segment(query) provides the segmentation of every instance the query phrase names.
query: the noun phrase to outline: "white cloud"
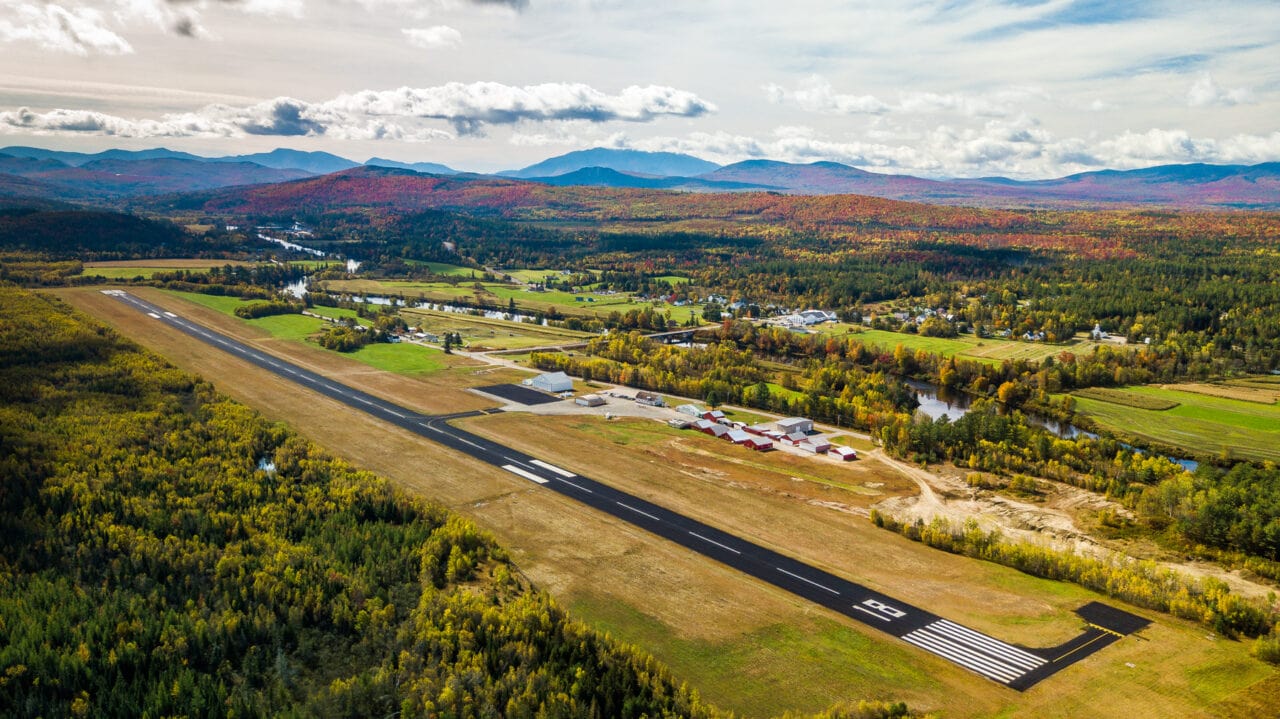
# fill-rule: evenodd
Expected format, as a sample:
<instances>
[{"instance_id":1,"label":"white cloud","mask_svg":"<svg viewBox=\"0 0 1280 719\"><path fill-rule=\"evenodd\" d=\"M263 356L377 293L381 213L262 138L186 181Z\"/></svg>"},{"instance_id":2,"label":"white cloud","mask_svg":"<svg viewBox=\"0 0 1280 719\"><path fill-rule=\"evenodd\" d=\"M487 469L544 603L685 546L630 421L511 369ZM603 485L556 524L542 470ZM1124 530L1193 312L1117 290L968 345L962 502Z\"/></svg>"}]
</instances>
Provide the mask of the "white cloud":
<instances>
[{"instance_id":1,"label":"white cloud","mask_svg":"<svg viewBox=\"0 0 1280 719\"><path fill-rule=\"evenodd\" d=\"M1228 89L1218 86L1211 76L1207 73L1200 76L1188 91L1188 102L1191 107L1230 106L1252 102L1253 98L1251 90L1246 87Z\"/></svg>"},{"instance_id":2,"label":"white cloud","mask_svg":"<svg viewBox=\"0 0 1280 719\"><path fill-rule=\"evenodd\" d=\"M379 116L398 116L446 120L462 134L478 132L483 125L510 124L526 121L585 120L597 123L611 121L646 122L661 116L695 117L716 111L714 105L690 92L662 86L633 86L625 88L617 95L610 95L582 83L550 83L520 87L491 82L455 83L426 88L402 88L384 91L365 91L336 98L324 105L347 112Z\"/></svg>"},{"instance_id":3,"label":"white cloud","mask_svg":"<svg viewBox=\"0 0 1280 719\"><path fill-rule=\"evenodd\" d=\"M1142 133L1125 133L1103 140L1055 137L1023 116L1012 121L992 121L980 128L958 128L942 125L920 137L901 142L832 139L792 128L778 128L768 139L724 132L691 134L684 137L633 138L619 133L606 143L613 147L682 152L725 163L746 159L763 158L802 163L828 159L878 171L934 177L970 177L1000 175L1018 178L1048 177L1101 168L1135 168L1163 164L1198 162L1254 164L1280 157L1280 131L1267 135L1238 135L1223 139L1195 138L1185 131L1155 129Z\"/></svg>"},{"instance_id":4,"label":"white cloud","mask_svg":"<svg viewBox=\"0 0 1280 719\"><path fill-rule=\"evenodd\" d=\"M429 49L455 47L462 43L462 34L454 28L444 25L438 25L425 28L413 28L403 29L402 33L408 38L410 43L416 46Z\"/></svg>"},{"instance_id":5,"label":"white cloud","mask_svg":"<svg viewBox=\"0 0 1280 719\"><path fill-rule=\"evenodd\" d=\"M872 95L857 95L836 93L830 82L818 76L813 76L804 80L796 90L788 90L776 84L770 84L765 87L766 94L770 101L776 104L794 104L807 111L840 114L876 114L888 111L890 106Z\"/></svg>"},{"instance_id":6,"label":"white cloud","mask_svg":"<svg viewBox=\"0 0 1280 719\"><path fill-rule=\"evenodd\" d=\"M613 96L582 84L548 84L517 88L497 83L449 84L444 86L360 92L317 103L286 97L240 107L222 104L209 105L195 112L164 115L160 120L130 119L97 112L57 109L41 113L25 108L0 114L0 131L48 134L90 133L123 137L165 137L322 136L339 139L421 141L454 137L451 133L423 125L424 121L445 120L462 132L477 132L483 125L562 120L574 120L590 123L613 121L646 122L663 115L694 116L715 110L713 105L688 92L657 86L627 88Z\"/></svg>"},{"instance_id":7,"label":"white cloud","mask_svg":"<svg viewBox=\"0 0 1280 719\"><path fill-rule=\"evenodd\" d=\"M910 91L899 92L897 103L892 103L871 95L858 95L837 92L828 80L817 75L804 79L795 90L788 90L776 84L765 85L766 97L774 104L795 106L809 112L846 115L899 113L920 115L925 114L950 113L970 117L1006 117L1012 114L1017 104L1030 98L1048 100L1047 94L1034 88L1018 87L991 93L975 94Z\"/></svg>"},{"instance_id":8,"label":"white cloud","mask_svg":"<svg viewBox=\"0 0 1280 719\"><path fill-rule=\"evenodd\" d=\"M132 53L134 49L127 41L106 26L104 14L94 9L82 7L70 8L51 3L40 6L28 3L4 3L12 18L0 18L0 42L34 42L44 49L84 56L92 54L118 55Z\"/></svg>"}]
</instances>

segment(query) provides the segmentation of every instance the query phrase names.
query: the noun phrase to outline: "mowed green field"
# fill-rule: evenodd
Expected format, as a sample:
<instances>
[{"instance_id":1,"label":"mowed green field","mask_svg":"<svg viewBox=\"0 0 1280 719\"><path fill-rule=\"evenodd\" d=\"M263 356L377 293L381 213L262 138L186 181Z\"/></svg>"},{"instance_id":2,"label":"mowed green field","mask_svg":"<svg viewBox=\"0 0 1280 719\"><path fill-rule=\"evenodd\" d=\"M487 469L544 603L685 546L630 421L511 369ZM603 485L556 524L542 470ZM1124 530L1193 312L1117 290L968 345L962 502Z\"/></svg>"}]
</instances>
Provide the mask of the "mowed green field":
<instances>
[{"instance_id":1,"label":"mowed green field","mask_svg":"<svg viewBox=\"0 0 1280 719\"><path fill-rule=\"evenodd\" d=\"M1258 460L1280 460L1280 403L1268 404L1150 386L1141 386L1116 391L1134 395L1139 401L1152 399L1178 403L1174 408L1162 410L1150 410L1084 397L1076 397L1077 411L1091 418L1104 427L1122 435L1131 435L1157 442L1184 448L1193 453L1220 455L1226 453L1235 458Z\"/></svg>"},{"instance_id":2,"label":"mowed green field","mask_svg":"<svg viewBox=\"0 0 1280 719\"><path fill-rule=\"evenodd\" d=\"M438 371L447 367L448 363L443 353L436 349L408 343L375 343L345 355L371 367L400 374L417 375ZM261 329L275 338L306 343L310 337L320 332L328 323L319 318L297 314L286 314L241 321ZM166 291L170 294L232 316L236 307L247 302L239 298L184 292ZM346 309L320 307L310 310L326 316L343 317L355 317L355 311Z\"/></svg>"},{"instance_id":3,"label":"mowed green field","mask_svg":"<svg viewBox=\"0 0 1280 719\"><path fill-rule=\"evenodd\" d=\"M1099 343L1089 340L1077 338L1065 343L1053 344L992 338L981 339L968 334L952 338L932 337L880 330L866 329L853 325L840 323L832 325L824 325L823 333L839 336L852 335L867 344L879 346L891 350L900 344L912 351L920 349L944 356L954 356L997 364L1006 360L1021 360L1036 361L1068 351L1078 354L1089 354Z\"/></svg>"},{"instance_id":4,"label":"mowed green field","mask_svg":"<svg viewBox=\"0 0 1280 719\"><path fill-rule=\"evenodd\" d=\"M599 295L588 292L578 294L560 291L533 292L521 286L498 283L480 283L480 290L475 287L476 283L467 282L454 285L446 282L434 282L359 280L328 280L320 283L326 291L370 295L395 296L445 303L458 301L472 303L482 301L504 308L512 301L524 312L549 311L553 309L564 314L586 317L606 317L612 312L625 313L629 311L652 308L661 313L669 313L672 320L682 324L692 317L701 318L702 306L673 307L669 305L635 301L631 294Z\"/></svg>"}]
</instances>

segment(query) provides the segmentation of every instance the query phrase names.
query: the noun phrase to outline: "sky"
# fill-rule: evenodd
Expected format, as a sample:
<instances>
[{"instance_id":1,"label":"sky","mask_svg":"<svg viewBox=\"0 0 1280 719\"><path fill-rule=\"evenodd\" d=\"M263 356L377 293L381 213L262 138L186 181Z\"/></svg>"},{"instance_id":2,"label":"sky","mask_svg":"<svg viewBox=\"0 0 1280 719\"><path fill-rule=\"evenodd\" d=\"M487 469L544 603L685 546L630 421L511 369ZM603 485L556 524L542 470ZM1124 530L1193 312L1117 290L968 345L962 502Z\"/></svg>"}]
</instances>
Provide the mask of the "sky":
<instances>
[{"instance_id":1,"label":"sky","mask_svg":"<svg viewBox=\"0 0 1280 719\"><path fill-rule=\"evenodd\" d=\"M280 147L327 151L359 161L372 157L440 162L462 170L485 172L516 168L568 151L598 146L687 153L720 163L763 158L795 162L836 161L875 171L938 177L1050 178L1087 170L1192 162L1248 164L1280 160L1280 2L1267 0L845 0L146 0L0 0L0 143L82 151L160 146L207 155L246 154Z\"/></svg>"}]
</instances>

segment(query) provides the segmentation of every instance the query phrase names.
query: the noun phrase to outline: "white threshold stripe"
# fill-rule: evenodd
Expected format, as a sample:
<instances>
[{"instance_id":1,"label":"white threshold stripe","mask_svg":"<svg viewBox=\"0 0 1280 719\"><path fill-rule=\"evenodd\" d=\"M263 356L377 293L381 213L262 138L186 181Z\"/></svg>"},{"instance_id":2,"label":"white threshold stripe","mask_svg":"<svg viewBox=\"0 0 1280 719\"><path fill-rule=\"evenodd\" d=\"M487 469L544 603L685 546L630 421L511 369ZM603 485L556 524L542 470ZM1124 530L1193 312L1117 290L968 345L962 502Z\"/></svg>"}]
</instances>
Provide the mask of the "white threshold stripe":
<instances>
[{"instance_id":1,"label":"white threshold stripe","mask_svg":"<svg viewBox=\"0 0 1280 719\"><path fill-rule=\"evenodd\" d=\"M938 645L950 648L954 651L962 653L969 657L972 661L979 662L1000 671L1010 673L1015 677L1025 674L1027 670L1014 666L1003 660L993 657L970 646L958 643L939 635L934 634L927 629L916 630L915 635L919 638L933 642Z\"/></svg>"},{"instance_id":2,"label":"white threshold stripe","mask_svg":"<svg viewBox=\"0 0 1280 719\"><path fill-rule=\"evenodd\" d=\"M551 464L542 461L537 459L531 459L530 463L556 473L565 478L572 478L576 476L575 474Z\"/></svg>"},{"instance_id":3,"label":"white threshold stripe","mask_svg":"<svg viewBox=\"0 0 1280 719\"><path fill-rule=\"evenodd\" d=\"M989 657L998 662L1012 666L1023 672L1035 669L1038 665L1000 653L998 654L991 649L973 642L946 634L942 631L935 627L930 627L928 631L937 632L934 636L942 640L946 640L965 649L973 652L977 655Z\"/></svg>"},{"instance_id":4,"label":"white threshold stripe","mask_svg":"<svg viewBox=\"0 0 1280 719\"><path fill-rule=\"evenodd\" d=\"M151 317L156 319L160 319L160 315L154 312L147 312L147 314Z\"/></svg>"},{"instance_id":5,"label":"white threshold stripe","mask_svg":"<svg viewBox=\"0 0 1280 719\"><path fill-rule=\"evenodd\" d=\"M164 314L169 317L171 318L175 318L178 316L172 312L168 311L165 311Z\"/></svg>"},{"instance_id":6,"label":"white threshold stripe","mask_svg":"<svg viewBox=\"0 0 1280 719\"><path fill-rule=\"evenodd\" d=\"M1011 682L1016 676L1012 678L1007 678L997 675L982 667L971 663L965 656L956 654L942 648L929 645L911 635L903 636L903 640L931 653L948 660L977 673L1004 684Z\"/></svg>"},{"instance_id":7,"label":"white threshold stripe","mask_svg":"<svg viewBox=\"0 0 1280 719\"><path fill-rule=\"evenodd\" d=\"M817 582L778 567L778 571L805 582L838 596L840 593L836 590L825 586Z\"/></svg>"},{"instance_id":8,"label":"white threshold stripe","mask_svg":"<svg viewBox=\"0 0 1280 719\"><path fill-rule=\"evenodd\" d=\"M706 537L693 531L689 531L689 534L697 538L736 554L740 555L741 551L728 546L724 544Z\"/></svg>"},{"instance_id":9,"label":"white threshold stripe","mask_svg":"<svg viewBox=\"0 0 1280 719\"><path fill-rule=\"evenodd\" d=\"M948 636L958 641L1030 669L1034 669L1044 664L1047 660L966 628L941 622L936 622L927 627L931 631Z\"/></svg>"},{"instance_id":10,"label":"white threshold stripe","mask_svg":"<svg viewBox=\"0 0 1280 719\"><path fill-rule=\"evenodd\" d=\"M891 619L887 616L869 609L860 605L854 604L852 607L884 622L891 622Z\"/></svg>"},{"instance_id":11,"label":"white threshold stripe","mask_svg":"<svg viewBox=\"0 0 1280 719\"><path fill-rule=\"evenodd\" d=\"M630 506L620 501L615 503L624 508L647 517L656 521L661 521L660 518L642 510Z\"/></svg>"},{"instance_id":12,"label":"white threshold stripe","mask_svg":"<svg viewBox=\"0 0 1280 719\"><path fill-rule=\"evenodd\" d=\"M1009 680L1016 678L1026 673L1016 667L1013 667L963 645L960 645L922 629L911 633L918 641L930 647L945 649L965 658L970 662L985 667L988 673L1005 677Z\"/></svg>"},{"instance_id":13,"label":"white threshold stripe","mask_svg":"<svg viewBox=\"0 0 1280 719\"><path fill-rule=\"evenodd\" d=\"M957 636L947 631L945 627L930 626L929 631L936 632L938 636L944 636L961 645L970 647L974 650L978 651L1010 664L1016 665L1027 672L1040 667L1045 661L1029 661L1009 652L996 649L971 640L963 635Z\"/></svg>"},{"instance_id":14,"label":"white threshold stripe","mask_svg":"<svg viewBox=\"0 0 1280 719\"><path fill-rule=\"evenodd\" d=\"M539 484L545 484L549 481L532 473L512 465L503 465L502 468L507 471Z\"/></svg>"}]
</instances>

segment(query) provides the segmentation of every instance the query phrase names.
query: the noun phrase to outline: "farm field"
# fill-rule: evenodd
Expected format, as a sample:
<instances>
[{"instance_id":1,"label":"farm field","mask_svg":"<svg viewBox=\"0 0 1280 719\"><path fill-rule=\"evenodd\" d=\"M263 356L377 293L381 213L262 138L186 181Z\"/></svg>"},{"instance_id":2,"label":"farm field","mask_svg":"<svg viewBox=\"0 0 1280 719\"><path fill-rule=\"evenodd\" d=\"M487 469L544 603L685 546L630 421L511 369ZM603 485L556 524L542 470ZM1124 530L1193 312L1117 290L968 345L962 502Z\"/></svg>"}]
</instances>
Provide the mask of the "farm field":
<instances>
[{"instance_id":1,"label":"farm field","mask_svg":"<svg viewBox=\"0 0 1280 719\"><path fill-rule=\"evenodd\" d=\"M1162 616L1139 638L1126 639L1023 694L1012 692L951 664L824 611L634 529L620 529L613 520L525 482L366 417L196 343L90 288L76 288L58 293L273 418L287 422L337 453L410 489L455 507L498 535L524 574L589 623L653 651L708 700L752 718L793 710L819 711L833 703L871 697L902 699L918 710L942 711L946 717L1001 717L1222 716L1251 716L1250 708L1272 706L1280 694L1273 670L1248 656L1246 644L1207 637L1205 629ZM653 499L911 601L929 606L1007 640L1045 644L1075 633L1080 625L1070 610L1096 596L1074 587L930 549L873 527L860 512L882 497L914 491L912 484L871 458L849 465L821 465L788 454L746 455L704 435L677 432L655 422L606 422L598 417L545 417L506 413L467 420L467 428L531 448L567 467ZM420 379L388 374L298 343L282 342L267 346L354 385L428 413L493 406L458 387L507 381L510 375L466 362ZM218 312L187 304L193 317L240 336L262 333ZM138 291L179 311L177 299L143 287ZM858 487L852 492L806 476Z\"/></svg>"},{"instance_id":2,"label":"farm field","mask_svg":"<svg viewBox=\"0 0 1280 719\"><path fill-rule=\"evenodd\" d=\"M452 331L460 334L468 349L479 351L495 349L516 349L584 342L596 335L555 327L546 327L530 323L521 323L470 315L413 308L401 310L400 314L410 325L420 327L423 331L439 334Z\"/></svg>"},{"instance_id":3,"label":"farm field","mask_svg":"<svg viewBox=\"0 0 1280 719\"><path fill-rule=\"evenodd\" d=\"M262 330L274 338L306 344L326 353L307 339L321 331L327 324L324 320L306 315L293 314L277 315L248 320L235 317L234 308L246 302L239 298L173 291L165 291L165 293L222 313L246 325ZM351 359L375 368L402 374L416 375L438 371L448 366L443 353L438 350L409 343L375 343L345 355ZM328 317L356 318L356 311L343 308L315 307L307 310Z\"/></svg>"},{"instance_id":4,"label":"farm field","mask_svg":"<svg viewBox=\"0 0 1280 719\"><path fill-rule=\"evenodd\" d=\"M655 307L652 303L634 301L629 294L598 295L588 292L576 294L560 291L533 292L521 287L498 283L460 283L456 285L445 282L432 282L361 280L327 280L316 284L326 291L369 295L402 296L409 300L418 299L443 303L461 301L471 303L485 302L497 308L506 308L513 299L520 312L547 312L553 310L564 314L585 317L606 317L612 312L626 313L631 310L655 309L661 313L669 313L672 320L683 325L690 317L701 318L701 306L677 307L661 304ZM477 290L475 284L481 284L481 289Z\"/></svg>"},{"instance_id":5,"label":"farm field","mask_svg":"<svg viewBox=\"0 0 1280 719\"><path fill-rule=\"evenodd\" d=\"M952 338L930 337L919 335L863 328L859 326L840 323L824 326L823 334L851 335L866 343L892 350L899 344L910 350L921 350L946 356L955 356L998 364L1006 360L1021 360L1036 361L1068 351L1079 354L1089 353L1101 343L1079 336L1069 342L1057 344L1018 341L996 338L978 338L971 335L964 335Z\"/></svg>"},{"instance_id":6,"label":"farm field","mask_svg":"<svg viewBox=\"0 0 1280 719\"><path fill-rule=\"evenodd\" d=\"M87 262L83 263L84 270L80 275L88 277L96 276L111 279L131 279L137 277L149 278L159 272L171 272L177 270L183 270L195 272L203 272L213 267L236 266L253 266L253 263L235 260L193 259L160 259Z\"/></svg>"},{"instance_id":7,"label":"farm field","mask_svg":"<svg viewBox=\"0 0 1280 719\"><path fill-rule=\"evenodd\" d=\"M1120 435L1132 435L1143 439L1187 449L1193 453L1219 455L1226 453L1234 457L1261 461L1280 460L1280 404L1215 396L1201 392L1149 386L1113 390L1132 397L1132 404L1157 402L1177 403L1173 408L1161 410L1144 409L1085 396L1077 396L1077 411Z\"/></svg>"}]
</instances>

